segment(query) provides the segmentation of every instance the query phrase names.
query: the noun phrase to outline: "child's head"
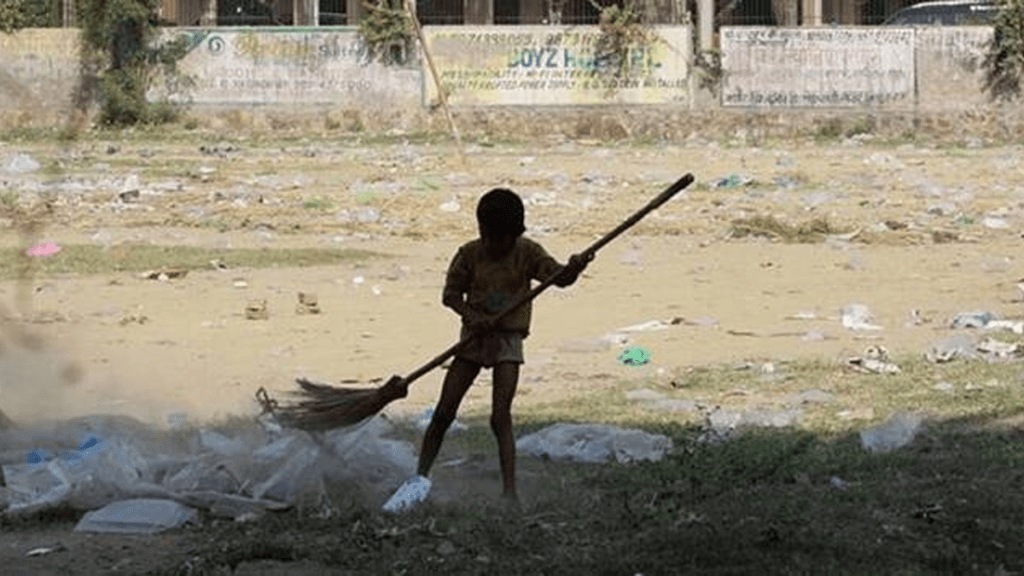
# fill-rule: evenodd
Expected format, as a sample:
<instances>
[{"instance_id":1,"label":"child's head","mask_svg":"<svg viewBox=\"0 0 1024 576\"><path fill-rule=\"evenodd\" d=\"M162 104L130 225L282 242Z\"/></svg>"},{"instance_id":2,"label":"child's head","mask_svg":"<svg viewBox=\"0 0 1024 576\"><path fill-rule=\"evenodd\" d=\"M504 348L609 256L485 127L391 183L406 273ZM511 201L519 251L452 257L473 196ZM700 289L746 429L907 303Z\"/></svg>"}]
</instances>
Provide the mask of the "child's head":
<instances>
[{"instance_id":1,"label":"child's head","mask_svg":"<svg viewBox=\"0 0 1024 576\"><path fill-rule=\"evenodd\" d=\"M483 195L480 200L477 207L477 218L480 235L486 249L492 256L499 257L508 252L514 244L516 239L525 232L524 217L524 204L517 194L508 189L502 188L495 188Z\"/></svg>"}]
</instances>

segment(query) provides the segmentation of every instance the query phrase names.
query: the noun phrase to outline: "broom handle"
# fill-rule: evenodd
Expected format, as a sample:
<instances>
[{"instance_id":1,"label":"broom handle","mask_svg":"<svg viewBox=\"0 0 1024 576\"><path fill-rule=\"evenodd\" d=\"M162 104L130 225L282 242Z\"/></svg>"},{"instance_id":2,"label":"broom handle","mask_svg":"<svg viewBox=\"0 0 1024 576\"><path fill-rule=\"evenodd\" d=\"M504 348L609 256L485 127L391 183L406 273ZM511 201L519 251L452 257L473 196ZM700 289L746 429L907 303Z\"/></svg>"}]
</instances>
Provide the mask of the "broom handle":
<instances>
[{"instance_id":1,"label":"broom handle","mask_svg":"<svg viewBox=\"0 0 1024 576\"><path fill-rule=\"evenodd\" d=\"M584 254L594 254L603 247L690 185L695 179L692 174L686 174L656 197L645 206L583 251ZM411 373L403 379L404 384L408 385L439 366L457 353L460 348L476 337L478 332L467 336L418 369ZM526 303L530 302L553 284L559 276L560 271L542 282L493 318L495 322L501 320Z\"/></svg>"}]
</instances>

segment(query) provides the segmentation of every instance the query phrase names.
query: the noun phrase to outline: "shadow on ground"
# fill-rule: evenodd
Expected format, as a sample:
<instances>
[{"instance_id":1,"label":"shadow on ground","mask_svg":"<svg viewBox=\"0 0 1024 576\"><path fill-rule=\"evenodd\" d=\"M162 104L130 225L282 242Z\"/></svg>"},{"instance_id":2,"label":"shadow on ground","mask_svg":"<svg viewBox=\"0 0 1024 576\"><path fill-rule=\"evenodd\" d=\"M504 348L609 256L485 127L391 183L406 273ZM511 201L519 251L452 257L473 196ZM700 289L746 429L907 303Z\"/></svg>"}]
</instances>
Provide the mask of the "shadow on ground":
<instances>
[{"instance_id":1,"label":"shadow on ground","mask_svg":"<svg viewBox=\"0 0 1024 576\"><path fill-rule=\"evenodd\" d=\"M399 517L384 516L354 494L336 494L337 512L328 519L298 509L246 524L213 522L178 535L191 543L189 555L149 574L382 574L386 573L663 574L690 572L705 574L1010 574L1024 570L1024 485L1023 431L991 416L930 422L908 447L884 455L865 452L857 434L824 437L798 430L753 430L720 444L696 444L699 429L668 424L658 431L673 437L678 449L662 462L633 465L582 466L520 458L525 476L523 509L516 513L497 503L498 477L494 463L438 474L437 487L453 481L467 498L446 498ZM521 434L554 422L523 420ZM468 420L469 426L487 426L483 421Z\"/></svg>"}]
</instances>

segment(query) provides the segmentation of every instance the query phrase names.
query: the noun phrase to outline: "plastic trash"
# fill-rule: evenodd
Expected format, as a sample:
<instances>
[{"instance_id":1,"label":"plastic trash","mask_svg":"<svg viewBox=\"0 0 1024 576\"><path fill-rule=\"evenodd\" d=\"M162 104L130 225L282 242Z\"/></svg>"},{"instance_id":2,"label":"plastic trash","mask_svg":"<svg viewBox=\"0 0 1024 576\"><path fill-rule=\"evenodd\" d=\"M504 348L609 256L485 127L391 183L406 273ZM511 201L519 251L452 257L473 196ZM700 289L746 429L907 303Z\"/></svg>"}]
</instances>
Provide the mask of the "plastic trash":
<instances>
[{"instance_id":1,"label":"plastic trash","mask_svg":"<svg viewBox=\"0 0 1024 576\"><path fill-rule=\"evenodd\" d=\"M148 499L133 499L114 502L100 509L88 513L79 521L74 530L80 532L135 534L149 535L180 527L188 523L198 523L198 512L191 508L170 500Z\"/></svg>"},{"instance_id":2,"label":"plastic trash","mask_svg":"<svg viewBox=\"0 0 1024 576\"><path fill-rule=\"evenodd\" d=\"M997 319L994 313L984 311L973 311L971 312L965 312L957 314L951 321L951 329L985 328L991 322Z\"/></svg>"},{"instance_id":3,"label":"plastic trash","mask_svg":"<svg viewBox=\"0 0 1024 576\"><path fill-rule=\"evenodd\" d=\"M638 346L632 346L625 349L618 357L619 362L628 366L641 366L649 363L651 356L650 352L645 348Z\"/></svg>"},{"instance_id":4,"label":"plastic trash","mask_svg":"<svg viewBox=\"0 0 1024 576\"><path fill-rule=\"evenodd\" d=\"M873 316L866 305L860 304L851 304L841 308L841 321L844 328L857 331L873 331L880 330L883 328L872 323L874 320Z\"/></svg>"},{"instance_id":5,"label":"plastic trash","mask_svg":"<svg viewBox=\"0 0 1024 576\"><path fill-rule=\"evenodd\" d=\"M221 455L230 456L242 454L248 451L246 443L238 439L233 439L214 431L204 430L200 432L200 443L203 448Z\"/></svg>"},{"instance_id":6,"label":"plastic trash","mask_svg":"<svg viewBox=\"0 0 1024 576\"><path fill-rule=\"evenodd\" d=\"M4 164L4 171L9 174L16 175L29 173L37 171L43 166L31 156L24 154L16 154L8 159Z\"/></svg>"},{"instance_id":7,"label":"plastic trash","mask_svg":"<svg viewBox=\"0 0 1024 576\"><path fill-rule=\"evenodd\" d=\"M920 429L924 419L921 415L912 413L899 412L894 414L885 422L877 426L865 430L860 433L862 447L870 452L883 453L894 451L911 443Z\"/></svg>"},{"instance_id":8,"label":"plastic trash","mask_svg":"<svg viewBox=\"0 0 1024 576\"><path fill-rule=\"evenodd\" d=\"M973 359L979 357L975 349L976 344L974 338L966 334L956 334L931 346L925 355L926 359L932 362L939 363L945 363L950 362L956 359Z\"/></svg>"},{"instance_id":9,"label":"plastic trash","mask_svg":"<svg viewBox=\"0 0 1024 576\"><path fill-rule=\"evenodd\" d=\"M425 500L429 494L432 484L430 479L421 475L417 475L405 482L399 488L383 506L384 511L390 513L398 513L409 509Z\"/></svg>"},{"instance_id":10,"label":"plastic trash","mask_svg":"<svg viewBox=\"0 0 1024 576\"><path fill-rule=\"evenodd\" d=\"M624 429L608 425L588 424L556 424L520 438L516 444L517 450L535 457L591 463L604 463L614 460L618 462L653 461L661 460L672 447L672 441L667 436L651 434L635 429Z\"/></svg>"},{"instance_id":11,"label":"plastic trash","mask_svg":"<svg viewBox=\"0 0 1024 576\"><path fill-rule=\"evenodd\" d=\"M427 407L420 415L416 421L416 429L422 432L426 431L433 418L434 411L434 407ZM467 430L468 426L456 419L452 423L448 431L456 433Z\"/></svg>"},{"instance_id":12,"label":"plastic trash","mask_svg":"<svg viewBox=\"0 0 1024 576\"><path fill-rule=\"evenodd\" d=\"M54 255L60 252L62 248L54 242L43 242L45 243L38 244L31 247L26 251L26 255L30 257L46 257Z\"/></svg>"},{"instance_id":13,"label":"plastic trash","mask_svg":"<svg viewBox=\"0 0 1024 576\"><path fill-rule=\"evenodd\" d=\"M283 502L293 502L307 493L318 485L321 477L314 468L321 451L315 447L302 447L271 477L253 488L252 495L258 499L265 499Z\"/></svg>"}]
</instances>

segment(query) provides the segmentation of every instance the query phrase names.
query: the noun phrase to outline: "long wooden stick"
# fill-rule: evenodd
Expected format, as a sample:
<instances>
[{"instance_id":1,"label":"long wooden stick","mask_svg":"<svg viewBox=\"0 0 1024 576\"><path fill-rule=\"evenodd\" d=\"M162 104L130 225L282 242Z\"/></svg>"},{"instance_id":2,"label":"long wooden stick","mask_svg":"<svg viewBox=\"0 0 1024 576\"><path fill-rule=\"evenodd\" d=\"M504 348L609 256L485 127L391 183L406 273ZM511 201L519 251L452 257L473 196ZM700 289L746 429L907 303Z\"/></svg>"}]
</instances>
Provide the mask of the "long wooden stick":
<instances>
[{"instance_id":1,"label":"long wooden stick","mask_svg":"<svg viewBox=\"0 0 1024 576\"><path fill-rule=\"evenodd\" d=\"M410 0L404 0L404 4L420 43L435 85L439 95L440 101L449 125L456 142L460 162L465 166L465 159L460 134L450 110L447 99L447 94L442 84L424 35L417 16Z\"/></svg>"}]
</instances>

